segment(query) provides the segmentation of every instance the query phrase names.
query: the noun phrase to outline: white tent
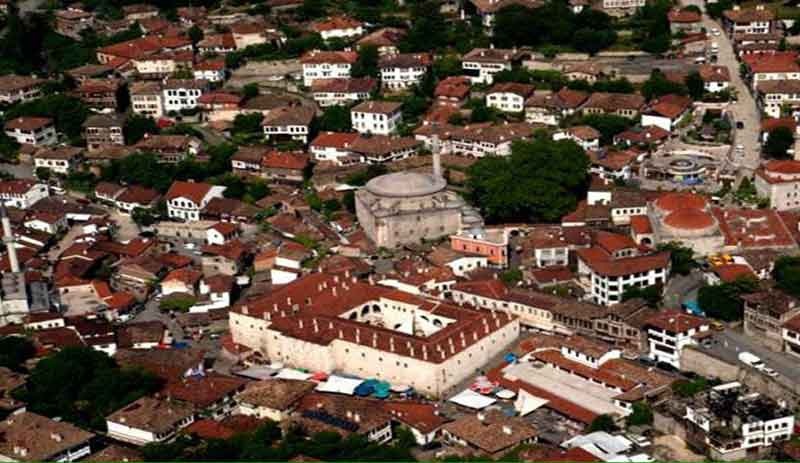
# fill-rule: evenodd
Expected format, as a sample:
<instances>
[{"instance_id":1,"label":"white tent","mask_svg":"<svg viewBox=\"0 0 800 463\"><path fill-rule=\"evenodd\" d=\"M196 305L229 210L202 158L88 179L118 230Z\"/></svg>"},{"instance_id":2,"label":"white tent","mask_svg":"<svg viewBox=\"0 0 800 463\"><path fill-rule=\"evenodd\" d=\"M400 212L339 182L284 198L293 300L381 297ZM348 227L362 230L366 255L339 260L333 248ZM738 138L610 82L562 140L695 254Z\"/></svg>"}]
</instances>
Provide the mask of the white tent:
<instances>
[{"instance_id":1,"label":"white tent","mask_svg":"<svg viewBox=\"0 0 800 463\"><path fill-rule=\"evenodd\" d=\"M353 395L355 390L364 380L343 377L334 375L330 375L326 381L318 384L315 390L319 392L326 392Z\"/></svg>"},{"instance_id":2,"label":"white tent","mask_svg":"<svg viewBox=\"0 0 800 463\"><path fill-rule=\"evenodd\" d=\"M597 431L589 434L576 436L562 443L561 446L565 448L570 448L579 447L604 461L611 462L625 462L632 461L625 454L631 450L633 443L626 438L620 435L612 435L603 431Z\"/></svg>"},{"instance_id":3,"label":"white tent","mask_svg":"<svg viewBox=\"0 0 800 463\"><path fill-rule=\"evenodd\" d=\"M519 412L520 416L524 416L530 413L548 403L548 400L536 396L523 389L520 389L516 400L514 404L516 410Z\"/></svg>"},{"instance_id":4,"label":"white tent","mask_svg":"<svg viewBox=\"0 0 800 463\"><path fill-rule=\"evenodd\" d=\"M482 395L469 389L465 389L465 390L449 399L449 401L468 408L477 409L482 409L496 402L496 399Z\"/></svg>"},{"instance_id":5,"label":"white tent","mask_svg":"<svg viewBox=\"0 0 800 463\"><path fill-rule=\"evenodd\" d=\"M295 369L289 368L283 368L275 377L280 379L301 380L308 380L312 375Z\"/></svg>"}]
</instances>

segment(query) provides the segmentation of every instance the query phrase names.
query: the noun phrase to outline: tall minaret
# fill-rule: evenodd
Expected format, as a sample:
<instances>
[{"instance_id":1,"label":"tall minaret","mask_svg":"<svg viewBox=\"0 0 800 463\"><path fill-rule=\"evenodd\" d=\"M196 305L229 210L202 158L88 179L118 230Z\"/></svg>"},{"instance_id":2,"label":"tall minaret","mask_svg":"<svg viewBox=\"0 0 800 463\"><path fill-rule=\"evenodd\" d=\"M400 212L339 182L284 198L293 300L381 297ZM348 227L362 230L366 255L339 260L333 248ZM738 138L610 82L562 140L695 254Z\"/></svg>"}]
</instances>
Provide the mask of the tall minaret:
<instances>
[{"instance_id":1,"label":"tall minaret","mask_svg":"<svg viewBox=\"0 0 800 463\"><path fill-rule=\"evenodd\" d=\"M20 271L19 263L16 251L15 240L12 232L10 220L8 216L4 203L0 202L0 220L2 221L3 235L3 242L5 243L9 258L10 267L12 273L19 273Z\"/></svg>"},{"instance_id":2,"label":"tall minaret","mask_svg":"<svg viewBox=\"0 0 800 463\"><path fill-rule=\"evenodd\" d=\"M440 157L441 153L441 145L438 135L433 135L431 142L431 147L433 159L433 174L434 178L442 178L441 159Z\"/></svg>"}]
</instances>

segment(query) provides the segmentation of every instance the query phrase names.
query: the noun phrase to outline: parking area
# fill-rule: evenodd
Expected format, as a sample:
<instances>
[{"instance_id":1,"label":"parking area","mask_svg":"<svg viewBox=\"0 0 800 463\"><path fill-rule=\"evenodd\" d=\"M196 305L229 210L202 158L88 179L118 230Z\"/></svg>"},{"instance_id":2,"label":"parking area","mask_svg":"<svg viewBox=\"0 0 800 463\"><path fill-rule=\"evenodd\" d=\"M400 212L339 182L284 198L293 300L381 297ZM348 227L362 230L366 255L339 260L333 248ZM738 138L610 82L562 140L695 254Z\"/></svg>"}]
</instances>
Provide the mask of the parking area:
<instances>
[{"instance_id":1,"label":"parking area","mask_svg":"<svg viewBox=\"0 0 800 463\"><path fill-rule=\"evenodd\" d=\"M768 367L773 369L779 374L793 382L800 382L800 371L797 367L797 360L787 354L772 351L761 345L755 340L737 331L731 329L721 332L717 332L701 344L702 348L712 355L732 364L741 364L738 357L741 352L749 352L760 358Z\"/></svg>"}]
</instances>

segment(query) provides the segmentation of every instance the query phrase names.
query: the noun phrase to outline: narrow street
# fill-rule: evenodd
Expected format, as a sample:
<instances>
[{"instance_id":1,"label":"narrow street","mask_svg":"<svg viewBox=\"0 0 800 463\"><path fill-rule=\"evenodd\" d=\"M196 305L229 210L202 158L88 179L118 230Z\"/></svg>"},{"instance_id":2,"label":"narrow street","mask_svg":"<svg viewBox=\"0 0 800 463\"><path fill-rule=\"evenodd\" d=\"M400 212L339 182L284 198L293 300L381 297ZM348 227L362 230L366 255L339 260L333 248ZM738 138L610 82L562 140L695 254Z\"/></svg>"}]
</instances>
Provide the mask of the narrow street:
<instances>
[{"instance_id":1,"label":"narrow street","mask_svg":"<svg viewBox=\"0 0 800 463\"><path fill-rule=\"evenodd\" d=\"M735 131L735 140L734 145L744 145L744 157L737 159L732 159L735 165L743 169L742 175L749 175L760 165L760 145L759 141L760 123L760 113L753 97L746 84L742 79L739 70L740 64L736 57L731 40L724 32L722 26L704 13L703 18L703 25L709 33L709 42L716 42L719 50L717 64L728 67L731 79L731 85L735 88L738 98L730 107L737 122L742 122L744 127ZM695 5L704 10L703 0L683 0L683 6ZM709 32L714 28L722 32L720 35L714 36Z\"/></svg>"}]
</instances>

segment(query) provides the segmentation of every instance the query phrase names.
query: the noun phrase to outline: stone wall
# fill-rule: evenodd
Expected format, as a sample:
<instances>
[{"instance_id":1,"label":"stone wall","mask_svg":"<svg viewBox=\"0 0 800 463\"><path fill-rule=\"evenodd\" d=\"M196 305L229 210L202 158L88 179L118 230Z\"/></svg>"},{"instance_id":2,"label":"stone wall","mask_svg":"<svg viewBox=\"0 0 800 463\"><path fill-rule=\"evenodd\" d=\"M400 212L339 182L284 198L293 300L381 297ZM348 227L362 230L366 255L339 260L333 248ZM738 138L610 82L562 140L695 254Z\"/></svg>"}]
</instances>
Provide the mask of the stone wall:
<instances>
[{"instance_id":1,"label":"stone wall","mask_svg":"<svg viewBox=\"0 0 800 463\"><path fill-rule=\"evenodd\" d=\"M686 429L683 423L677 420L671 416L654 409L653 416L653 428L662 433L676 435L686 442Z\"/></svg>"}]
</instances>

